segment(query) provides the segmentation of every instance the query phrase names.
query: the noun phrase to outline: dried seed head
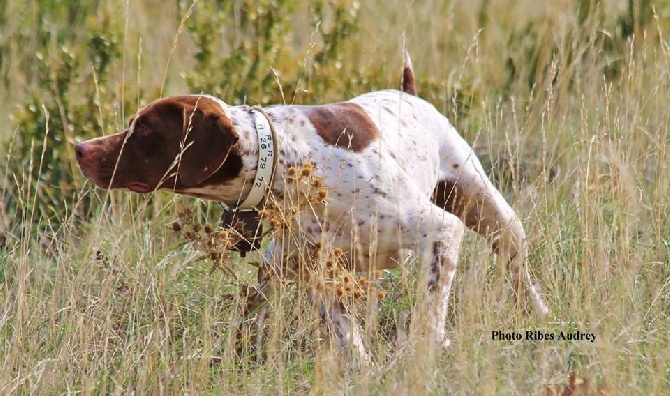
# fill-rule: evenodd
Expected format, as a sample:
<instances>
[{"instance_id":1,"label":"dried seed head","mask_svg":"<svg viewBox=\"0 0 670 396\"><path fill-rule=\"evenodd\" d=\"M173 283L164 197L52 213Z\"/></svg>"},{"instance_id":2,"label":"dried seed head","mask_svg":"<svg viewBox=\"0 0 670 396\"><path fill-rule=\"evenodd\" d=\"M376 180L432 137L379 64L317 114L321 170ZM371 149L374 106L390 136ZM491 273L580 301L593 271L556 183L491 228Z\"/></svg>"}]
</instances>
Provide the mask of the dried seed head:
<instances>
[{"instance_id":1,"label":"dried seed head","mask_svg":"<svg viewBox=\"0 0 670 396\"><path fill-rule=\"evenodd\" d=\"M213 226L210 224L206 224L204 227L204 229L205 233L209 234L213 232Z\"/></svg>"},{"instance_id":2,"label":"dried seed head","mask_svg":"<svg viewBox=\"0 0 670 396\"><path fill-rule=\"evenodd\" d=\"M345 274L342 279L342 281L345 285L351 283L352 279L351 275L349 274Z\"/></svg>"},{"instance_id":3,"label":"dried seed head","mask_svg":"<svg viewBox=\"0 0 670 396\"><path fill-rule=\"evenodd\" d=\"M210 253L210 258L214 261L219 261L217 260L221 259L221 253L215 251Z\"/></svg>"},{"instance_id":4,"label":"dried seed head","mask_svg":"<svg viewBox=\"0 0 670 396\"><path fill-rule=\"evenodd\" d=\"M197 223L193 225L193 230L196 232L200 232L203 228L202 224L198 223Z\"/></svg>"},{"instance_id":5,"label":"dried seed head","mask_svg":"<svg viewBox=\"0 0 670 396\"><path fill-rule=\"evenodd\" d=\"M174 232L179 232L182 228L181 224L177 221L176 221L172 223L171 227Z\"/></svg>"},{"instance_id":6,"label":"dried seed head","mask_svg":"<svg viewBox=\"0 0 670 396\"><path fill-rule=\"evenodd\" d=\"M194 241L196 240L196 236L195 232L191 231L187 231L185 234L186 239L191 240L189 241Z\"/></svg>"},{"instance_id":7,"label":"dried seed head","mask_svg":"<svg viewBox=\"0 0 670 396\"><path fill-rule=\"evenodd\" d=\"M286 174L288 178L295 179L298 177L298 173L297 169L293 166L292 166L287 169L287 173Z\"/></svg>"},{"instance_id":8,"label":"dried seed head","mask_svg":"<svg viewBox=\"0 0 670 396\"><path fill-rule=\"evenodd\" d=\"M333 250L333 255L337 257L340 257L344 255L344 251L343 249L338 247Z\"/></svg>"},{"instance_id":9,"label":"dried seed head","mask_svg":"<svg viewBox=\"0 0 670 396\"><path fill-rule=\"evenodd\" d=\"M377 297L380 299L384 299L386 296L386 292L383 290L378 290L377 293Z\"/></svg>"},{"instance_id":10,"label":"dried seed head","mask_svg":"<svg viewBox=\"0 0 670 396\"><path fill-rule=\"evenodd\" d=\"M226 230L222 230L217 233L218 238L225 240L228 239L229 235L229 232Z\"/></svg>"},{"instance_id":11,"label":"dried seed head","mask_svg":"<svg viewBox=\"0 0 670 396\"><path fill-rule=\"evenodd\" d=\"M324 202L327 197L328 194L326 189L325 188L321 188L317 191L316 196L317 201Z\"/></svg>"},{"instance_id":12,"label":"dried seed head","mask_svg":"<svg viewBox=\"0 0 670 396\"><path fill-rule=\"evenodd\" d=\"M367 284L367 279L365 277L361 277L358 279L358 283L361 287L365 287Z\"/></svg>"},{"instance_id":13,"label":"dried seed head","mask_svg":"<svg viewBox=\"0 0 670 396\"><path fill-rule=\"evenodd\" d=\"M313 187L318 189L322 187L323 187L323 180L320 178L314 178L312 181L312 185Z\"/></svg>"},{"instance_id":14,"label":"dried seed head","mask_svg":"<svg viewBox=\"0 0 670 396\"><path fill-rule=\"evenodd\" d=\"M336 290L336 293L338 297L343 297L345 293L345 288L340 285L339 285Z\"/></svg>"},{"instance_id":15,"label":"dried seed head","mask_svg":"<svg viewBox=\"0 0 670 396\"><path fill-rule=\"evenodd\" d=\"M303 168L301 172L301 176L307 178L309 178L312 174L312 170L307 168Z\"/></svg>"}]
</instances>

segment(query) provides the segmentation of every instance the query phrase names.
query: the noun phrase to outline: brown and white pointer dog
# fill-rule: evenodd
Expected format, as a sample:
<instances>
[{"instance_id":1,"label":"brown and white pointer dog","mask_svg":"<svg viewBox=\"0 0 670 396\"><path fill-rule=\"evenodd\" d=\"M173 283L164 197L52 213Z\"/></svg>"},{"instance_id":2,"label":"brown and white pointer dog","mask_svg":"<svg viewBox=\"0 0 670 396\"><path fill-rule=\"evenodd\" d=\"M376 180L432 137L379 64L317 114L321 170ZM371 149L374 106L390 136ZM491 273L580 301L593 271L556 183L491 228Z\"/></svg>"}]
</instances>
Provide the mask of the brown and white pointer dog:
<instances>
[{"instance_id":1,"label":"brown and white pointer dog","mask_svg":"<svg viewBox=\"0 0 670 396\"><path fill-rule=\"evenodd\" d=\"M431 334L437 342L446 346L445 319L449 296L465 226L485 237L501 260L509 265L515 292L527 294L538 315L542 317L549 311L526 269L527 241L521 221L486 175L473 151L445 117L427 102L417 97L411 61L406 57L402 91L390 90L367 93L345 102L312 106L280 105L264 108L262 112L246 105L231 106L209 95L173 96L157 100L139 111L125 131L79 143L75 151L81 171L99 187L112 189L123 188L139 193L148 193L161 189L236 206L250 195L271 196L275 199L288 199L286 171L289 166L309 162L315 164L314 172L328 190L326 202L321 209L305 208L298 224L305 238L315 241L325 241L333 247L343 249L350 267L357 271L397 267L401 251L414 250L427 268L425 305ZM370 360L355 323L341 308L325 308L342 348L356 351L364 361ZM275 239L269 265L278 265L290 249L285 241ZM267 171L268 154L276 155L272 185L258 182L258 175ZM270 136L260 136L258 128L274 131ZM266 137L273 147L262 144Z\"/></svg>"}]
</instances>

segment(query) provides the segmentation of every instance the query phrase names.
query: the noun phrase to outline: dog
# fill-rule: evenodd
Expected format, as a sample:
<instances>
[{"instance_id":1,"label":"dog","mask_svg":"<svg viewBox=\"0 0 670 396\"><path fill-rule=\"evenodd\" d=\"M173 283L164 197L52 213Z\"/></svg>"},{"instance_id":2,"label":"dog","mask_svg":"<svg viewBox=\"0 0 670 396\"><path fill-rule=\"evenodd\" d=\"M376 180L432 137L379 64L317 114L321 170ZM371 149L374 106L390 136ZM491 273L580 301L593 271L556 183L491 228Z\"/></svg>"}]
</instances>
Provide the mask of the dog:
<instances>
[{"instance_id":1,"label":"dog","mask_svg":"<svg viewBox=\"0 0 670 396\"><path fill-rule=\"evenodd\" d=\"M486 175L472 149L451 124L435 107L417 96L417 88L410 58L406 54L401 89L366 93L344 102L312 106L278 105L261 109L245 105L231 106L210 95L181 95L159 99L140 110L123 131L77 144L74 152L82 173L99 187L109 189L126 189L138 193L150 193L159 189L220 202L235 208L259 208L264 200L292 201L287 170L296 164L311 163L328 193L323 205L304 209L296 225L306 240L328 244L343 251L346 264L355 272L398 267L403 251L415 251L426 269L425 304L432 340L446 347L445 320L450 292L465 227L485 237L500 260L510 268L515 295L526 294L540 318L549 312L526 267L527 239L520 219ZM341 349L355 351L366 363L370 360L354 320L340 306L322 304L321 311L331 321ZM272 265L278 265L291 254L291 242L277 238L267 256Z\"/></svg>"}]
</instances>

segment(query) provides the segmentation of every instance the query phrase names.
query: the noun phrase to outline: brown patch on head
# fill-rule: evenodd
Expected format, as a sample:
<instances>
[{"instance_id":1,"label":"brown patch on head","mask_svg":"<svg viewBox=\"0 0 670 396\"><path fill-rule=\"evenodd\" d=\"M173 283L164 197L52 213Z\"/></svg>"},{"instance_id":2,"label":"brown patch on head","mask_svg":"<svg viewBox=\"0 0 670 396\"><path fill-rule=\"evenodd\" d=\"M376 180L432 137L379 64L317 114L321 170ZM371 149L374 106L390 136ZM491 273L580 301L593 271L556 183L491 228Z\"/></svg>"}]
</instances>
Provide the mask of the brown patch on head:
<instances>
[{"instance_id":1,"label":"brown patch on head","mask_svg":"<svg viewBox=\"0 0 670 396\"><path fill-rule=\"evenodd\" d=\"M190 96L175 96L158 100L141 110L131 123L131 127L117 134L80 143L76 148L77 158L82 172L99 186L105 188L128 188L137 192L149 192L161 187L177 190L205 185L209 182L216 183L232 179L238 175L242 166L241 160L234 146L238 137L230 120L226 116L218 103L208 97Z\"/></svg>"},{"instance_id":2,"label":"brown patch on head","mask_svg":"<svg viewBox=\"0 0 670 396\"><path fill-rule=\"evenodd\" d=\"M307 116L321 138L328 144L343 148L357 152L362 150L369 146L371 142L377 139L379 135L379 130L364 110L358 104L347 102L317 106L311 106L299 107Z\"/></svg>"}]
</instances>

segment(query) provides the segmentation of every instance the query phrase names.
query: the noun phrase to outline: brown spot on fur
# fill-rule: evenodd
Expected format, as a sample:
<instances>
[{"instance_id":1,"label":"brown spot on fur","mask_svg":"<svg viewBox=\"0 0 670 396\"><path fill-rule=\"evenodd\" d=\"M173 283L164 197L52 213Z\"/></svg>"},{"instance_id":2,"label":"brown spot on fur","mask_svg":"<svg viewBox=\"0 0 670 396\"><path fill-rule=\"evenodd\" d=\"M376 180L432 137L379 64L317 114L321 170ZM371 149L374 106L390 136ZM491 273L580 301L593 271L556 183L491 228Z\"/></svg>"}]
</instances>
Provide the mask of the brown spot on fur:
<instances>
[{"instance_id":1,"label":"brown spot on fur","mask_svg":"<svg viewBox=\"0 0 670 396\"><path fill-rule=\"evenodd\" d=\"M342 148L357 152L362 150L369 146L373 141L377 139L380 133L375 124L360 106L356 104L348 102L338 103L319 106L309 106L299 107L307 116L317 132L326 143Z\"/></svg>"},{"instance_id":2,"label":"brown spot on fur","mask_svg":"<svg viewBox=\"0 0 670 396\"><path fill-rule=\"evenodd\" d=\"M428 285L428 290L432 293L439 284L440 286L443 270L443 263L445 259L441 254L443 244L440 240L433 243L433 257Z\"/></svg>"},{"instance_id":3,"label":"brown spot on fur","mask_svg":"<svg viewBox=\"0 0 670 396\"><path fill-rule=\"evenodd\" d=\"M411 65L405 65L403 72L402 83L402 91L411 95L417 96L417 90L415 78L413 69L412 69Z\"/></svg>"},{"instance_id":4,"label":"brown spot on fur","mask_svg":"<svg viewBox=\"0 0 670 396\"><path fill-rule=\"evenodd\" d=\"M374 187L373 189L373 193L378 196L380 196L384 198L386 198L388 194L384 191L377 187Z\"/></svg>"},{"instance_id":5,"label":"brown spot on fur","mask_svg":"<svg viewBox=\"0 0 670 396\"><path fill-rule=\"evenodd\" d=\"M457 187L455 182L448 180L439 181L433 193L433 202L438 206L459 217L465 214L465 205L463 191Z\"/></svg>"},{"instance_id":6,"label":"brown spot on fur","mask_svg":"<svg viewBox=\"0 0 670 396\"><path fill-rule=\"evenodd\" d=\"M480 228L485 204L481 198L475 197L466 197L466 193L463 187L456 182L448 180L438 182L433 194L433 202L438 206L459 217L465 224L469 228L480 234L484 235L486 230Z\"/></svg>"},{"instance_id":7,"label":"brown spot on fur","mask_svg":"<svg viewBox=\"0 0 670 396\"><path fill-rule=\"evenodd\" d=\"M415 77L410 55L406 50L405 53L405 59L403 72L401 84L402 88L402 91L408 94L416 96L418 92L416 85Z\"/></svg>"}]
</instances>

